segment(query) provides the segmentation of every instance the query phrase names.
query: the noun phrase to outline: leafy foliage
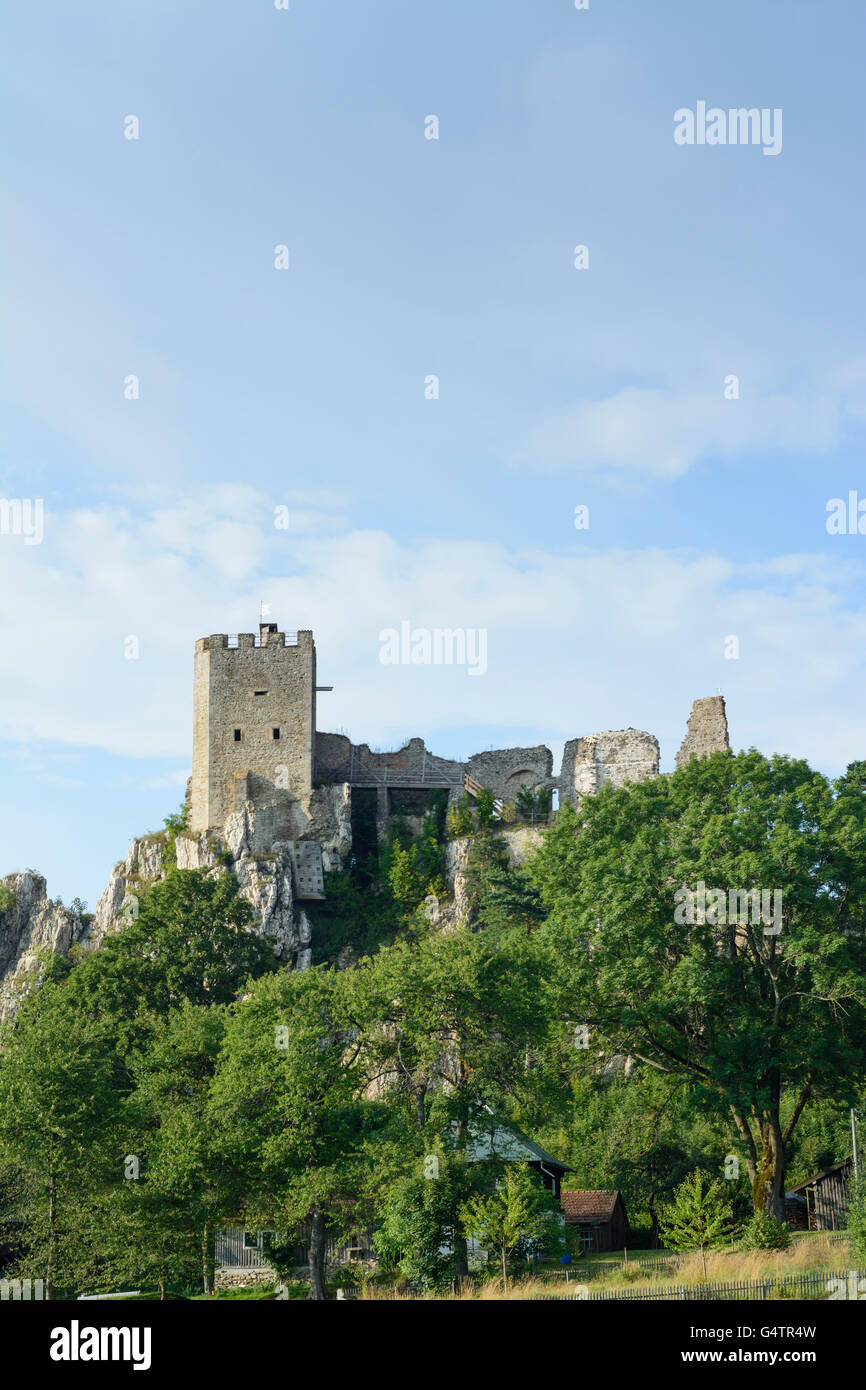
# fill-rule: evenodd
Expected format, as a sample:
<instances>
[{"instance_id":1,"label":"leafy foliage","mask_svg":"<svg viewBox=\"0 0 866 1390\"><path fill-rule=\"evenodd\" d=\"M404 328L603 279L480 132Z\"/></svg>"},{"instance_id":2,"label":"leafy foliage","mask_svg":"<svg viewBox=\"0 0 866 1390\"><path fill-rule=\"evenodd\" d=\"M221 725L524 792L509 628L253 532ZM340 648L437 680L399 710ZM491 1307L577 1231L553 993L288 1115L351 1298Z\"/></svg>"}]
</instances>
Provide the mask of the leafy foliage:
<instances>
[{"instance_id":1,"label":"leafy foliage","mask_svg":"<svg viewBox=\"0 0 866 1390\"><path fill-rule=\"evenodd\" d=\"M472 1197L460 1208L465 1236L477 1238L483 1246L493 1250L499 1259L504 1283L507 1287L509 1258L519 1249L532 1249L539 1254L554 1253L564 1248L555 1200L549 1196L527 1163L510 1163L491 1194Z\"/></svg>"},{"instance_id":2,"label":"leafy foliage","mask_svg":"<svg viewBox=\"0 0 866 1390\"><path fill-rule=\"evenodd\" d=\"M446 820L448 834L453 838L465 836L473 833L475 829L475 818L469 796L464 794L457 802L452 804L448 809Z\"/></svg>"},{"instance_id":3,"label":"leafy foliage","mask_svg":"<svg viewBox=\"0 0 866 1390\"><path fill-rule=\"evenodd\" d=\"M847 1228L852 1254L859 1264L866 1263L866 1178L861 1174L857 1181L851 1180L849 1186L849 1211Z\"/></svg>"},{"instance_id":4,"label":"leafy foliage","mask_svg":"<svg viewBox=\"0 0 866 1390\"><path fill-rule=\"evenodd\" d=\"M753 752L694 760L671 776L600 793L583 804L579 818L570 806L563 807L532 867L548 916L544 929L564 968L576 1010L607 1057L625 1054L688 1081L707 1104L720 1103L731 1113L752 1184L754 1208L782 1215L786 1151L803 1110L817 1098L853 1093L866 1065L866 797L860 764L833 786L800 761ZM778 934L755 922L676 921L675 893L699 881L726 889L783 888L783 910Z\"/></svg>"},{"instance_id":5,"label":"leafy foliage","mask_svg":"<svg viewBox=\"0 0 866 1390\"><path fill-rule=\"evenodd\" d=\"M661 1226L665 1245L672 1250L685 1252L698 1250L703 1253L729 1244L735 1229L732 1217L730 1193L725 1190L724 1182L697 1168L684 1179L675 1191L673 1199L663 1212Z\"/></svg>"},{"instance_id":6,"label":"leafy foliage","mask_svg":"<svg viewBox=\"0 0 866 1390\"><path fill-rule=\"evenodd\" d=\"M786 1223L778 1222L766 1212L754 1212L742 1229L740 1240L743 1248L749 1250L785 1250L790 1245L791 1237L790 1229Z\"/></svg>"}]
</instances>

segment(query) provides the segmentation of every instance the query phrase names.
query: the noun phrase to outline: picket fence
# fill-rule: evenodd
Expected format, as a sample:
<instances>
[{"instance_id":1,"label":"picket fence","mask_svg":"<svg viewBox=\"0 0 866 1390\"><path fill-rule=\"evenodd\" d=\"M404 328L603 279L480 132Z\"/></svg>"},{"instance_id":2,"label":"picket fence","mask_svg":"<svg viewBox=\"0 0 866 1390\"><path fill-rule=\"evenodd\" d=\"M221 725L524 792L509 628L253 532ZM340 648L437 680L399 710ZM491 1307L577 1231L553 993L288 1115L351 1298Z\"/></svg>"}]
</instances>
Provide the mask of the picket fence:
<instances>
[{"instance_id":1,"label":"picket fence","mask_svg":"<svg viewBox=\"0 0 866 1390\"><path fill-rule=\"evenodd\" d=\"M853 1297L866 1299L866 1267L853 1270L824 1270L803 1275L783 1276L705 1284L675 1285L650 1290L622 1289L576 1293L571 1297L580 1301L668 1301L766 1300L778 1297L805 1298L811 1297L847 1299ZM544 1295L546 1299L557 1295Z\"/></svg>"}]
</instances>

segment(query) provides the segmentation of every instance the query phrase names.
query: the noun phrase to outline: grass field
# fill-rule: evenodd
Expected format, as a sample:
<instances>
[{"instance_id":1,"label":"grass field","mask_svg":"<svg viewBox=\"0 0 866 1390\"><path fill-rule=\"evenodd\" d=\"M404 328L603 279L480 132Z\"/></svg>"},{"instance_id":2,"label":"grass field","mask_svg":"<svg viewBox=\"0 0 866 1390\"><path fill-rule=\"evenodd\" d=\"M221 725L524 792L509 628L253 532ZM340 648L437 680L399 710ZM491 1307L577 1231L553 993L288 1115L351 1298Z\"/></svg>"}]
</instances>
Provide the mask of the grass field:
<instances>
[{"instance_id":1,"label":"grass field","mask_svg":"<svg viewBox=\"0 0 866 1390\"><path fill-rule=\"evenodd\" d=\"M467 1281L459 1292L431 1295L430 1298L486 1301L499 1299L520 1300L555 1297L572 1299L581 1283L580 1270L594 1270L587 1285L594 1293L628 1288L648 1292L683 1285L704 1285L703 1264L699 1253L682 1256L667 1251L629 1251L629 1262L625 1263L621 1252L585 1257L574 1271L543 1270L510 1282L506 1293L499 1278L477 1285ZM720 1284L838 1270L852 1265L853 1259L846 1241L832 1240L819 1232L795 1237L787 1251L727 1251L707 1254L706 1284ZM367 1286L359 1297L370 1299L412 1299L420 1296L380 1286ZM658 1268L640 1268L638 1258L661 1258L667 1261Z\"/></svg>"}]
</instances>

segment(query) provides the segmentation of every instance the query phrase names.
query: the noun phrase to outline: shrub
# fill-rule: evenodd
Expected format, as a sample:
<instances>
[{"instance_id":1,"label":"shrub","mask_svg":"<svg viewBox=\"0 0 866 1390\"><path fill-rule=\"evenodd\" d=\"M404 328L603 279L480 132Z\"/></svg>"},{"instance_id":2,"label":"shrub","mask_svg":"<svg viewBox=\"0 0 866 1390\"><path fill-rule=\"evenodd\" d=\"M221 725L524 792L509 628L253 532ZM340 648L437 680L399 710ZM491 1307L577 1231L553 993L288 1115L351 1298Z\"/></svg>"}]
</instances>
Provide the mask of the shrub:
<instances>
[{"instance_id":1,"label":"shrub","mask_svg":"<svg viewBox=\"0 0 866 1390\"><path fill-rule=\"evenodd\" d=\"M492 791L488 788L481 788L476 797L476 808L479 830L488 828L493 824L495 805L495 799Z\"/></svg>"},{"instance_id":2,"label":"shrub","mask_svg":"<svg viewBox=\"0 0 866 1390\"><path fill-rule=\"evenodd\" d=\"M463 795L456 804L452 804L448 809L446 817L446 825L448 833L453 839L473 833L475 829L475 822L469 796Z\"/></svg>"},{"instance_id":3,"label":"shrub","mask_svg":"<svg viewBox=\"0 0 866 1390\"><path fill-rule=\"evenodd\" d=\"M787 1223L780 1223L767 1212L755 1212L742 1228L741 1243L743 1250L784 1250L789 1247L791 1240L791 1232Z\"/></svg>"},{"instance_id":4,"label":"shrub","mask_svg":"<svg viewBox=\"0 0 866 1390\"><path fill-rule=\"evenodd\" d=\"M187 829L187 812L185 804L181 806L178 812L169 814L164 820L163 824L171 836L175 837L178 833Z\"/></svg>"}]
</instances>

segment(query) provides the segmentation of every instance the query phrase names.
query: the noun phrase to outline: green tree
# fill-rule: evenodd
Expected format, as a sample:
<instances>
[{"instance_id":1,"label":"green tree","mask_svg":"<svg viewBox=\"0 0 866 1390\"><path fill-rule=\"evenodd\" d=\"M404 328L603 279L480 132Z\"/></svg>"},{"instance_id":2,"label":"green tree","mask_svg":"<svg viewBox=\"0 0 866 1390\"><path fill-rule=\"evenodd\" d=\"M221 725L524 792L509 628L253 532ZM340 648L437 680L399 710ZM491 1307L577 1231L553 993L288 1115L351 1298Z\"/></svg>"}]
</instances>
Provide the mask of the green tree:
<instances>
[{"instance_id":1,"label":"green tree","mask_svg":"<svg viewBox=\"0 0 866 1390\"><path fill-rule=\"evenodd\" d=\"M78 897L74 897L69 906L69 911L75 916L79 918L83 925L89 925L94 919L94 914L87 911L87 902Z\"/></svg>"},{"instance_id":2,"label":"green tree","mask_svg":"<svg viewBox=\"0 0 866 1390\"><path fill-rule=\"evenodd\" d=\"M390 1185L379 1205L379 1226L374 1235L374 1245L385 1268L397 1266L415 1287L425 1292L445 1288L453 1281L455 1269L455 1254L462 1234L458 1228L458 1210L470 1189L471 1178L465 1158L431 1155L437 1161L429 1176L404 1175Z\"/></svg>"},{"instance_id":3,"label":"green tree","mask_svg":"<svg viewBox=\"0 0 866 1390\"><path fill-rule=\"evenodd\" d=\"M555 1243L559 1229L555 1205L527 1163L512 1163L507 1165L503 1176L489 1195L476 1195L463 1204L460 1212L466 1238L477 1238L486 1248L495 1250L500 1263L504 1288L508 1287L508 1261L519 1246L531 1245L546 1249Z\"/></svg>"},{"instance_id":4,"label":"green tree","mask_svg":"<svg viewBox=\"0 0 866 1390\"><path fill-rule=\"evenodd\" d=\"M550 957L540 942L518 930L494 934L463 928L450 933L430 932L415 942L400 940L360 963L345 985L353 994L353 1009L364 1039L359 1061L370 1083L383 1076L420 1103L418 1123L424 1125L424 1096L435 1093L441 1111L463 1136L469 1118L480 1104L499 1109L507 1097L532 1094L532 1078L526 1061L534 1048L542 1048L550 1027Z\"/></svg>"},{"instance_id":5,"label":"green tree","mask_svg":"<svg viewBox=\"0 0 866 1390\"><path fill-rule=\"evenodd\" d=\"M249 979L278 968L272 945L251 930L253 911L239 893L236 880L229 874L210 875L206 870L172 870L159 882L144 888L137 900L131 900L130 917L121 931L106 938L98 952L82 957L72 973L73 987L104 1013L115 1017L119 1027L142 1011L164 1018L184 1001L199 1005L220 1004L232 1001Z\"/></svg>"},{"instance_id":6,"label":"green tree","mask_svg":"<svg viewBox=\"0 0 866 1390\"><path fill-rule=\"evenodd\" d=\"M155 1032L131 1065L135 1086L127 1109L138 1137L135 1148L142 1172L134 1179L125 1176L125 1187L134 1197L121 1214L128 1221L136 1211L150 1232L169 1224L176 1232L197 1245L203 1291L207 1296L213 1292L215 1228L224 1209L231 1209L238 1199L238 1176L224 1166L208 1109L209 1093L225 1032L226 1014L224 1006L201 1007L184 1001Z\"/></svg>"},{"instance_id":7,"label":"green tree","mask_svg":"<svg viewBox=\"0 0 866 1390\"><path fill-rule=\"evenodd\" d=\"M847 1233L852 1255L861 1265L866 1263L866 1178L861 1174L856 1181L852 1178L849 1184L849 1211L847 1223Z\"/></svg>"},{"instance_id":8,"label":"green tree","mask_svg":"<svg viewBox=\"0 0 866 1390\"><path fill-rule=\"evenodd\" d=\"M390 887L396 901L405 907L414 907L421 901L425 892L425 885L418 869L417 855L413 845L406 849L397 843L392 851L388 873Z\"/></svg>"},{"instance_id":9,"label":"green tree","mask_svg":"<svg viewBox=\"0 0 866 1390\"><path fill-rule=\"evenodd\" d=\"M511 865L507 843L501 835L486 834L477 838L471 845L464 874L465 896L474 922L495 931L518 926L530 932L545 916L539 892L523 869Z\"/></svg>"},{"instance_id":10,"label":"green tree","mask_svg":"<svg viewBox=\"0 0 866 1390\"><path fill-rule=\"evenodd\" d=\"M171 813L164 819L163 824L172 837L176 837L180 832L187 830L187 808L185 804L182 804L177 813Z\"/></svg>"},{"instance_id":11,"label":"green tree","mask_svg":"<svg viewBox=\"0 0 866 1390\"><path fill-rule=\"evenodd\" d=\"M672 1250L686 1252L699 1250L702 1258L704 1278L706 1278L706 1252L728 1244L734 1231L730 1194L721 1180L713 1177L697 1168L677 1188L671 1203L664 1212L660 1223L665 1246Z\"/></svg>"},{"instance_id":12,"label":"green tree","mask_svg":"<svg viewBox=\"0 0 866 1390\"><path fill-rule=\"evenodd\" d=\"M46 957L41 988L31 993L0 1045L0 1148L20 1178L28 1266L44 1271L49 1285L106 1279L131 1269L135 1252L126 1237L146 1216L157 1244L156 1223L162 1212L167 1229L174 1222L181 1248L187 1227L202 1240L200 1217L211 1178L196 1161L196 1144L207 1138L195 1111L202 1103L196 1039L182 1039L177 1021L166 1029L169 1016L191 1002L203 1011L234 998L251 976L276 968L272 949L247 929L252 915L231 877L171 871L165 881L141 893L139 914L97 952ZM155 1076L172 1070L160 1049L176 1052L173 1101L166 1089L157 1097ZM125 1157L134 1156L143 1168L138 1188L126 1183ZM144 1178L145 1161L154 1159L153 1173Z\"/></svg>"},{"instance_id":13,"label":"green tree","mask_svg":"<svg viewBox=\"0 0 866 1390\"><path fill-rule=\"evenodd\" d=\"M607 788L583 802L579 816L565 805L532 864L549 915L543 930L559 956L568 985L564 1005L589 1026L596 1046L611 1055L629 1055L692 1084L696 1095L726 1106L752 1182L753 1206L783 1219L786 1153L801 1114L815 1098L852 1095L866 1063L866 767L857 763L834 785L799 761L750 753L695 759L672 775L615 790ZM690 893L699 882L719 891L726 912L733 890L735 920L713 920L719 902L691 923L678 914L684 884ZM763 890L782 913L765 923L742 911L738 891Z\"/></svg>"},{"instance_id":14,"label":"green tree","mask_svg":"<svg viewBox=\"0 0 866 1390\"><path fill-rule=\"evenodd\" d=\"M110 1167L106 1154L116 1143L121 1098L128 1089L128 1078L116 1050L114 1031L107 1021L86 1016L63 983L48 978L23 1004L14 1025L6 1026L0 1038L0 1158L22 1177L29 1199L23 1226L27 1269L45 1278L46 1297L53 1300L58 1282L71 1282L86 1254L86 1242L79 1240L83 1193L106 1181Z\"/></svg>"},{"instance_id":15,"label":"green tree","mask_svg":"<svg viewBox=\"0 0 866 1390\"><path fill-rule=\"evenodd\" d=\"M361 1043L358 1061L364 1087L385 1085L385 1103L390 1112L406 1106L415 1121L404 1142L405 1165L417 1164L420 1155L441 1151L466 1164L472 1141L471 1124L486 1107L495 1112L531 1099L535 1090L534 1056L543 1050L549 1027L549 955L535 939L518 930L496 934L463 928L452 933L429 932L414 941L400 940L360 963L356 971L344 972ZM467 1273L466 1251L455 1206L448 1219L458 1231L453 1258L455 1279ZM481 1166L472 1163L473 1182L483 1178Z\"/></svg>"},{"instance_id":16,"label":"green tree","mask_svg":"<svg viewBox=\"0 0 866 1390\"><path fill-rule=\"evenodd\" d=\"M146 1176L140 1181L124 1181L124 1186L109 1186L90 1197L88 1204L88 1237L100 1255L92 1269L78 1269L78 1279L86 1278L89 1292L158 1288L161 1300L167 1299L169 1288L186 1286L201 1278L202 1260L200 1237L189 1222L187 1209L181 1199L173 1197L157 1185L147 1182Z\"/></svg>"},{"instance_id":17,"label":"green tree","mask_svg":"<svg viewBox=\"0 0 866 1390\"><path fill-rule=\"evenodd\" d=\"M533 789L527 786L523 786L519 790L516 801L517 811L522 818L533 823L538 820L548 820L552 799L552 793L550 789L544 788Z\"/></svg>"},{"instance_id":18,"label":"green tree","mask_svg":"<svg viewBox=\"0 0 866 1390\"><path fill-rule=\"evenodd\" d=\"M576 1049L571 1035L565 1038L567 1054L561 1061L549 1050L545 1058L550 1071L544 1095L550 1097L537 1137L545 1147L567 1159L573 1170L572 1183L578 1189L616 1188L621 1191L632 1229L646 1227L646 1241L653 1249L658 1243L658 1211L671 1197L676 1186L696 1167L719 1170L719 1156L726 1152L728 1127L723 1107L698 1106L695 1092L680 1079L639 1064L628 1073L623 1066L607 1072L599 1067L594 1048ZM729 1183L736 1203L751 1206L751 1193L745 1178L739 1183Z\"/></svg>"},{"instance_id":19,"label":"green tree","mask_svg":"<svg viewBox=\"0 0 866 1390\"><path fill-rule=\"evenodd\" d=\"M306 1228L309 1233L310 1299L324 1299L325 1232L353 1219L355 1200L364 1179L365 1143L377 1106L360 1100L356 1063L360 1047L343 1003L342 974L319 967L300 972L283 972L260 979L233 1008L212 1090L210 1112L226 1162L243 1175L243 1209L251 1221L289 1231Z\"/></svg>"}]
</instances>

